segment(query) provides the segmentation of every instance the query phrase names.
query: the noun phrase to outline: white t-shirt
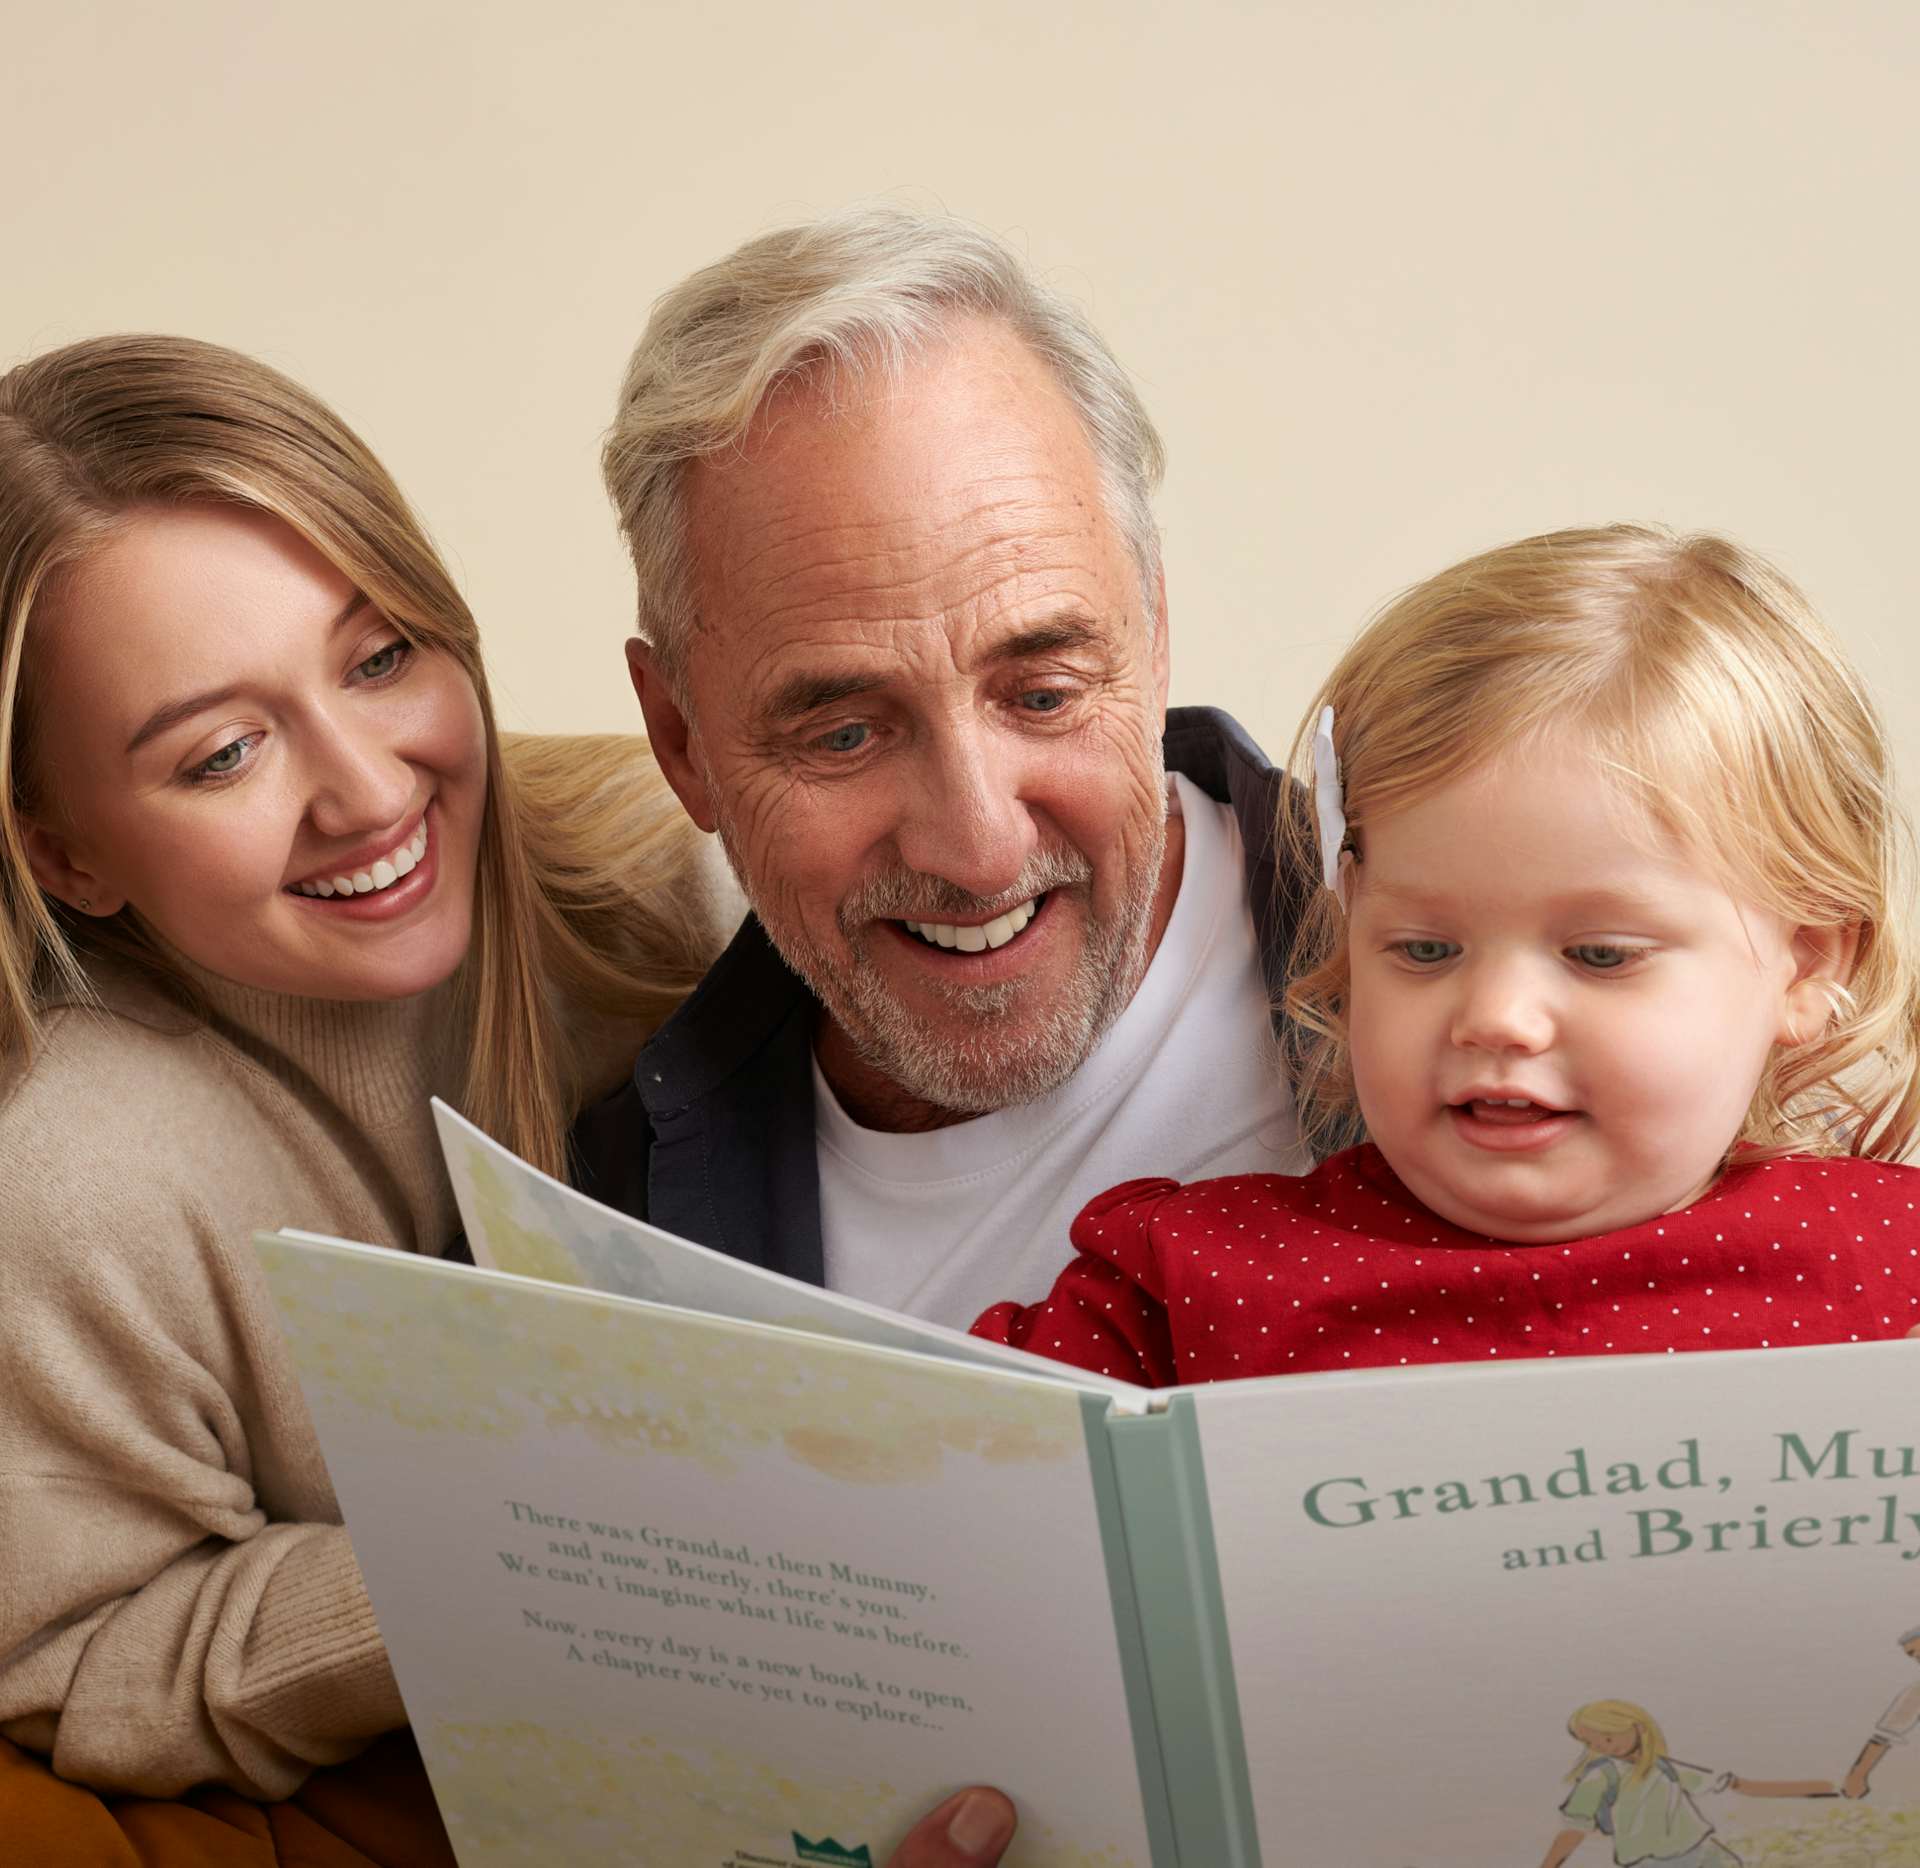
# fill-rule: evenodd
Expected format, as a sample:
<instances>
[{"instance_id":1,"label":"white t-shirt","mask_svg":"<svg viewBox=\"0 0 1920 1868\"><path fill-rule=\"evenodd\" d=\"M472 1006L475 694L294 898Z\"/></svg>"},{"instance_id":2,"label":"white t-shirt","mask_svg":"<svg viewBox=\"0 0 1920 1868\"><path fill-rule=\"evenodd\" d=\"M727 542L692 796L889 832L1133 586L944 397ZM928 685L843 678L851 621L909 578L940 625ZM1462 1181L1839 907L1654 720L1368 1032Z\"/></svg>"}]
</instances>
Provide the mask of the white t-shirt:
<instances>
[{"instance_id":1,"label":"white t-shirt","mask_svg":"<svg viewBox=\"0 0 1920 1868\"><path fill-rule=\"evenodd\" d=\"M960 1329L997 1300L1037 1301L1072 1254L1069 1223L1091 1196L1123 1180L1159 1174L1185 1180L1249 1171L1300 1173L1308 1167L1272 1035L1268 997L1245 886L1243 845L1233 813L1176 773L1169 798L1186 822L1181 883L1167 928L1134 998L1072 1079L1044 1098L927 1133L888 1134L859 1126L846 1113L814 1062L816 1125L826 1282L834 1290Z\"/></svg>"}]
</instances>

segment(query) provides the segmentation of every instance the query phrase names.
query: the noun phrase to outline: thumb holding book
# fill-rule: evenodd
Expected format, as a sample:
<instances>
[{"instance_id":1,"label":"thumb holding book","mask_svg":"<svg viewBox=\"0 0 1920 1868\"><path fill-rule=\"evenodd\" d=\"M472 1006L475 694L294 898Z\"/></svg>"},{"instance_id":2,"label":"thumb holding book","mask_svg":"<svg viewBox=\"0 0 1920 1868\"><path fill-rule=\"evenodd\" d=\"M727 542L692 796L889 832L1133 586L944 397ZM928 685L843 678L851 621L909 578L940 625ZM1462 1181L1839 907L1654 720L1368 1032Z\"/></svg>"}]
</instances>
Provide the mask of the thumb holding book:
<instances>
[{"instance_id":1,"label":"thumb holding book","mask_svg":"<svg viewBox=\"0 0 1920 1868\"><path fill-rule=\"evenodd\" d=\"M995 1868L1012 1838L1017 1820L1012 1802L997 1790L976 1786L955 1794L922 1818L891 1857L886 1868Z\"/></svg>"}]
</instances>

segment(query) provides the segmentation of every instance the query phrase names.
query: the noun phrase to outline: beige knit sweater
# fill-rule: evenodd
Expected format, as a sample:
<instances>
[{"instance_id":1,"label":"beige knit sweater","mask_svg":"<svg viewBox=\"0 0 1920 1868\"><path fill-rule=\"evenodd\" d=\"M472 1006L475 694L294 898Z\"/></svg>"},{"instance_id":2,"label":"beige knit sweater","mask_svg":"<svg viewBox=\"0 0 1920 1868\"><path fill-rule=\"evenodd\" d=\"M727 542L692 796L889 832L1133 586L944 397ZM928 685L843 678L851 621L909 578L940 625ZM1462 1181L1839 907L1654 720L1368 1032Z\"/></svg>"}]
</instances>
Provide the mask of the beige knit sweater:
<instances>
[{"instance_id":1,"label":"beige knit sweater","mask_svg":"<svg viewBox=\"0 0 1920 1868\"><path fill-rule=\"evenodd\" d=\"M202 1025L132 978L105 981L109 1009L55 1011L43 1049L0 1099L0 1734L49 1755L60 1775L97 1787L165 1796L210 1779L255 1796L287 1796L315 1766L344 1759L406 1718L300 1391L250 1246L253 1231L288 1226L438 1254L459 1225L432 1131L428 1096L455 1095L462 1068L443 989L406 1002L358 1005L281 998L200 976L217 1016ZM641 1033L601 1029L602 1065L633 1054Z\"/></svg>"}]
</instances>

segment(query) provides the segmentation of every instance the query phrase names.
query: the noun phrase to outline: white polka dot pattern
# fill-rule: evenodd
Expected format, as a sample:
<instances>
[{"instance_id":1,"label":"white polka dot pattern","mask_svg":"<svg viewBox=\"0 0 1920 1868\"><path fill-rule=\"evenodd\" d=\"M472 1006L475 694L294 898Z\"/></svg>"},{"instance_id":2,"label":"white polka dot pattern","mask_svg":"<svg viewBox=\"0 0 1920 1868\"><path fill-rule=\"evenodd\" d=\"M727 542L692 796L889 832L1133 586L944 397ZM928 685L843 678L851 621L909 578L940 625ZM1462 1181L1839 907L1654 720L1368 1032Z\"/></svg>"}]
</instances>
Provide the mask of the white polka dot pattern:
<instances>
[{"instance_id":1,"label":"white polka dot pattern","mask_svg":"<svg viewBox=\"0 0 1920 1868\"><path fill-rule=\"evenodd\" d=\"M1355 1367L1553 1356L1743 1348L1898 1337L1920 1322L1920 1170L1858 1160L1799 1156L1734 1166L1700 1202L1632 1228L1562 1245L1507 1246L1450 1226L1416 1202L1371 1146L1337 1155L1306 1176L1249 1175L1182 1186L1166 1180L1133 1181L1096 1197L1073 1223L1075 1257L1041 1305L995 1305L974 1330L1076 1365L1155 1385Z\"/></svg>"}]
</instances>

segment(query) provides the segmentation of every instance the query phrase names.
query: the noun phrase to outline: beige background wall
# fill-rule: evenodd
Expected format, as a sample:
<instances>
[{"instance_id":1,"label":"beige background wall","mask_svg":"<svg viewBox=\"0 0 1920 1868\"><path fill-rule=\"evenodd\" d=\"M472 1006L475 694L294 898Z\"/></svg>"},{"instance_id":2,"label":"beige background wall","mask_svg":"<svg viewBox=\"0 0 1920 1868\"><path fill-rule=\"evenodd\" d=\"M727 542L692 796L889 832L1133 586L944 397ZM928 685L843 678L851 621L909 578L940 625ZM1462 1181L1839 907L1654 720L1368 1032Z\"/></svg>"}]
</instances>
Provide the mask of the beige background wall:
<instances>
[{"instance_id":1,"label":"beige background wall","mask_svg":"<svg viewBox=\"0 0 1920 1868\"><path fill-rule=\"evenodd\" d=\"M0 359L105 329L174 328L256 350L335 401L396 470L462 577L485 627L509 724L584 729L634 725L620 654L631 597L594 461L620 367L656 293L751 232L871 194L948 207L1008 236L1087 304L1139 378L1172 449L1162 509L1173 603L1176 699L1222 699L1278 744L1337 645L1386 594L1467 551L1528 529L1633 516L1728 528L1778 557L1835 620L1870 673L1920 778L1920 643L1914 631L1920 76L1920 8L1902 1L1237 4L1232 0L921 0L681 5L334 0L321 7L196 0L149 6L0 1Z\"/></svg>"}]
</instances>

